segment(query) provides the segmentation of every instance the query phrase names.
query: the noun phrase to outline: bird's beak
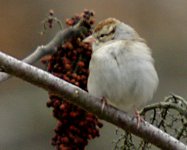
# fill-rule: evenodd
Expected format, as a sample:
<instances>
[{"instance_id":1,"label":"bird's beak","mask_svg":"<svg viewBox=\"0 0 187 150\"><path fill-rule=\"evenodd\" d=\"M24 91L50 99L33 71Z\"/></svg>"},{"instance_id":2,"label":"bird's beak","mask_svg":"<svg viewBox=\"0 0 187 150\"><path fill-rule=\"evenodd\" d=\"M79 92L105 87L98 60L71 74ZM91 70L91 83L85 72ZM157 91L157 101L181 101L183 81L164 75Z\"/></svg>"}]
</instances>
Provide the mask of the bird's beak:
<instances>
[{"instance_id":1,"label":"bird's beak","mask_svg":"<svg viewBox=\"0 0 187 150\"><path fill-rule=\"evenodd\" d=\"M83 40L83 42L92 44L97 41L96 40L92 35L91 35L89 36Z\"/></svg>"}]
</instances>

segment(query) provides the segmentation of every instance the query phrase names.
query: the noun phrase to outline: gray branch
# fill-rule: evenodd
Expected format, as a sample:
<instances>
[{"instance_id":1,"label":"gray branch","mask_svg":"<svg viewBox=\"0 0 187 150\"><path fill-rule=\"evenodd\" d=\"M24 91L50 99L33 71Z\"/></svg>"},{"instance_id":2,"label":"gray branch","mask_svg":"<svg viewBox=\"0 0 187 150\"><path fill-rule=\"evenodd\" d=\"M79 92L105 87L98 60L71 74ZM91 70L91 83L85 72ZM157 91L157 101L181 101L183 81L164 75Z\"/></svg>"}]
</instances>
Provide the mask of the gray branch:
<instances>
[{"instance_id":1,"label":"gray branch","mask_svg":"<svg viewBox=\"0 0 187 150\"><path fill-rule=\"evenodd\" d=\"M83 20L79 20L81 21L76 25L72 27L70 27L62 31L59 31L55 36L48 44L44 45L42 45L36 48L33 53L24 59L22 61L29 64L32 64L36 62L44 56L50 54L54 53L58 46L62 44L67 40L72 37L77 36L81 34L87 30L84 26L84 24ZM10 75L6 73L0 72L0 82L2 82L10 78L11 77Z\"/></svg>"},{"instance_id":2,"label":"gray branch","mask_svg":"<svg viewBox=\"0 0 187 150\"><path fill-rule=\"evenodd\" d=\"M137 120L131 117L126 113L117 109L111 105L107 105L102 112L102 103L100 99L92 96L78 87L71 84L52 75L42 70L25 63L5 54L0 51L0 64L5 72L9 74L13 75L24 80L44 89L49 92L51 92L66 99L70 102L98 116L99 118L109 122L123 129L136 135L153 144L162 149L179 150L187 150L187 146L173 137L165 133L157 128L146 122L140 124L137 129Z\"/></svg>"}]
</instances>

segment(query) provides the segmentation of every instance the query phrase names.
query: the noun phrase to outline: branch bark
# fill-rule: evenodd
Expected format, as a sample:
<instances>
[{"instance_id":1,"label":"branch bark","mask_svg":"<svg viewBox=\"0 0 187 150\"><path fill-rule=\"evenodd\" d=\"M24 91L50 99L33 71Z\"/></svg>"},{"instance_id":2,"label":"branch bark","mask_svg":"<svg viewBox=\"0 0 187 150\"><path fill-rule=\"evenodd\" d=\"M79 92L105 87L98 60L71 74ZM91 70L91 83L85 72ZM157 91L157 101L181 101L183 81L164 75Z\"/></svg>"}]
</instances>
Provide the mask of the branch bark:
<instances>
[{"instance_id":1,"label":"branch bark","mask_svg":"<svg viewBox=\"0 0 187 150\"><path fill-rule=\"evenodd\" d=\"M49 43L45 45L38 46L34 52L30 55L24 59L22 61L29 64L32 64L36 62L44 56L50 54L51 54L55 52L55 48L60 45L64 43L67 40L72 37L77 36L81 34L87 30L84 26L84 22L85 21L81 20L75 25L76 26L70 27L62 31L59 31ZM10 78L11 77L10 75L6 73L0 72L0 82L2 82Z\"/></svg>"},{"instance_id":2,"label":"branch bark","mask_svg":"<svg viewBox=\"0 0 187 150\"><path fill-rule=\"evenodd\" d=\"M150 124L146 122L140 124L139 128L137 128L137 120L131 117L126 113L110 105L106 105L103 111L101 111L102 105L101 100L88 94L88 93L82 90L78 87L71 84L52 75L42 70L27 64L16 59L1 52L0 53L0 64L5 72L15 76L33 84L57 95L66 98L70 102L81 107L87 111L91 112L98 116L99 118L109 122L119 127L140 137L162 149L179 150L187 150L187 146L182 143L171 136L158 129Z\"/></svg>"}]
</instances>

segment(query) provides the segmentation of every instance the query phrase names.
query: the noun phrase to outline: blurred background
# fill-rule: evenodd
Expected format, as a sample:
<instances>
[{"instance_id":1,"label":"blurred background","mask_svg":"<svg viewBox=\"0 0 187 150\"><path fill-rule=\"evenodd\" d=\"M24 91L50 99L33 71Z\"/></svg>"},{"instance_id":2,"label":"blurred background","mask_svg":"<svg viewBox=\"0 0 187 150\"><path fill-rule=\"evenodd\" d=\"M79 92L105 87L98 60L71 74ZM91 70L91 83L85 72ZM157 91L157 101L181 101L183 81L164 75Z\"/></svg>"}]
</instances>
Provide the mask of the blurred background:
<instances>
[{"instance_id":1,"label":"blurred background","mask_svg":"<svg viewBox=\"0 0 187 150\"><path fill-rule=\"evenodd\" d=\"M139 34L145 39L153 51L153 55L160 80L159 88L155 96L154 101L160 101L171 92L173 92L187 99L187 65L186 61L187 55L187 1L183 0L179 1L173 0L167 0L163 1L159 0L118 0L114 1L102 0L81 0L77 1L73 0L39 0L35 1L27 0L0 0L0 50L17 58L21 59L32 53L37 46L48 42L55 34L58 30L58 27L48 31L43 37L39 34L42 29L42 20L47 16L50 9L54 10L57 17L62 20L72 16L77 13L82 12L85 8L94 10L96 13L96 20L99 21L108 17L114 17L134 27ZM53 130L56 124L56 120L52 116L52 110L46 107L46 102L48 97L46 92L19 79L13 78L0 84L0 150L44 150L50 150L54 149L50 144L51 137L54 135ZM91 142L86 149L91 150L98 149L112 149L112 141L115 134L115 127L105 122L105 125L101 132L101 136ZM39 63L35 65L42 67Z\"/></svg>"}]
</instances>

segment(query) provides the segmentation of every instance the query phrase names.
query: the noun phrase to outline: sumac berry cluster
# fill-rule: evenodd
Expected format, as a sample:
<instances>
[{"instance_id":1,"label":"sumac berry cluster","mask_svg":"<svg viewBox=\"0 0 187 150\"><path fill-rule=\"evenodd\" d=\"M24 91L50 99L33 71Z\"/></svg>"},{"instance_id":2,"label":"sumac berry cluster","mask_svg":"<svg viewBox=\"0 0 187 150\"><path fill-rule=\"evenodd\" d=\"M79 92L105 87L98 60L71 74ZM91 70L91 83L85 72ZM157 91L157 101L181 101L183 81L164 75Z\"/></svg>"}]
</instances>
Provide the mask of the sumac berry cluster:
<instances>
[{"instance_id":1,"label":"sumac berry cluster","mask_svg":"<svg viewBox=\"0 0 187 150\"><path fill-rule=\"evenodd\" d=\"M99 136L99 129L102 125L97 118L93 114L89 113L78 107L66 101L66 99L62 98L52 95L50 95L50 99L47 103L47 106L53 108L53 115L58 121L57 125L55 129L55 135L52 140L52 144L57 148L55 149L64 150L83 150L88 143L88 140L92 139ZM91 45L82 42L83 36L88 36L91 32L91 27L94 22L93 18L94 14L92 11L86 10L83 13L72 18L66 20L66 24L69 26L75 25L80 19L86 20L86 27L90 30L87 35L82 36L74 38L68 41L64 44L58 47L58 50L52 56L48 58L48 71L54 75L86 90L87 84L87 80L89 72L88 69L89 63L91 56Z\"/></svg>"}]
</instances>

